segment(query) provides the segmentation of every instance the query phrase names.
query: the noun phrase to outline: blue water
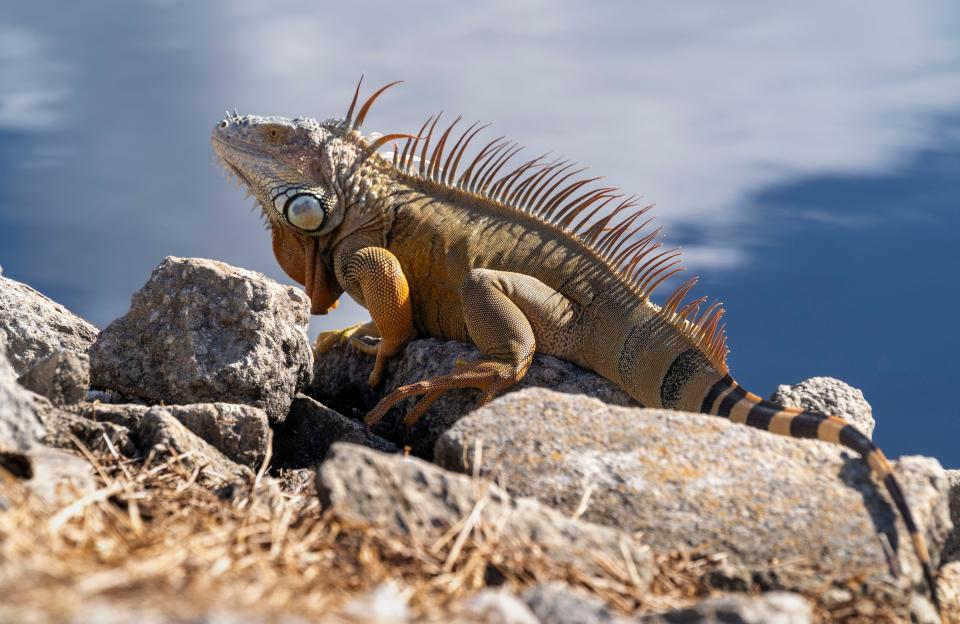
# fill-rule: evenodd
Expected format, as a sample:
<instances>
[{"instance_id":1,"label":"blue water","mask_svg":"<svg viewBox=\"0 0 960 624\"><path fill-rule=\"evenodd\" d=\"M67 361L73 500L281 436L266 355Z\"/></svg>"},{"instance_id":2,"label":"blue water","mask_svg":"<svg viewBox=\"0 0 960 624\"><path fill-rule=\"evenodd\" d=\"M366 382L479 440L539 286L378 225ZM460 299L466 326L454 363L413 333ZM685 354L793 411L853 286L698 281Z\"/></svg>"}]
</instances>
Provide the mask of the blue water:
<instances>
[{"instance_id":1,"label":"blue water","mask_svg":"<svg viewBox=\"0 0 960 624\"><path fill-rule=\"evenodd\" d=\"M823 1L790 11L763 2L729 7L707 3L608 2L493 3L459 9L445 3L315 3L299 0L270 3L157 0L74 3L39 1L4 4L0 23L0 261L5 275L29 283L101 327L124 312L131 296L165 255L212 257L288 281L276 265L257 213L213 162L208 133L227 107L260 114L335 116L343 114L358 75L366 71L370 88L401 77L408 82L384 97L370 116L369 130L409 131L438 108L495 123L495 130L527 142L531 154L553 149L592 166L592 173L656 203L669 240L684 245L692 269L704 277L698 290L727 304L731 370L739 381L759 394L816 375L836 376L864 390L878 421L876 440L892 455L920 452L960 468L960 407L952 395L959 331L956 325L960 180L960 12L955 3L872 3L868 16L860 7ZM312 331L363 320L364 311L347 302L332 315L314 320Z\"/></svg>"}]
</instances>

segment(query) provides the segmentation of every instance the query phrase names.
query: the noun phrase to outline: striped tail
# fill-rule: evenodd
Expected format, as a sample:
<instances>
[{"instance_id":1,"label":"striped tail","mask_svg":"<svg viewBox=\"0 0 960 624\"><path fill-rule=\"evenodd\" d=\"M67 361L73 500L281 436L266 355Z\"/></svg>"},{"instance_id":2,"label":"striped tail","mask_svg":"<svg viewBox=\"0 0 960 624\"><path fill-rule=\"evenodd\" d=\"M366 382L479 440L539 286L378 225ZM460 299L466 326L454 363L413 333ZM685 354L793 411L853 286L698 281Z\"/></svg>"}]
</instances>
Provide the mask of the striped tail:
<instances>
[{"instance_id":1,"label":"striped tail","mask_svg":"<svg viewBox=\"0 0 960 624\"><path fill-rule=\"evenodd\" d=\"M765 400L743 389L727 374L710 388L701 406L701 412L725 417L734 422L794 438L812 438L841 445L859 453L882 481L895 505L912 539L914 549L921 566L935 606L940 609L934 574L924 536L918 529L899 483L888 460L879 448L865 435L841 418L794 408L783 408Z\"/></svg>"}]
</instances>

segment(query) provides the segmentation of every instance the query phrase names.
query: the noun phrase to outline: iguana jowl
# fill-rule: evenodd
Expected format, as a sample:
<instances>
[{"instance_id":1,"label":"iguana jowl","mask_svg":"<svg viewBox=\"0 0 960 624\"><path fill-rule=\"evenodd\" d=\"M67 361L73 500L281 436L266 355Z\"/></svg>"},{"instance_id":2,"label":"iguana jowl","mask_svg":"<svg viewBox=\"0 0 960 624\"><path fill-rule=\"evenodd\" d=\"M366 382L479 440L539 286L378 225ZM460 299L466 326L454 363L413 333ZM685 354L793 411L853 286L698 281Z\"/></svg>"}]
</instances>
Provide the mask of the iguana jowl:
<instances>
[{"instance_id":1,"label":"iguana jowl","mask_svg":"<svg viewBox=\"0 0 960 624\"><path fill-rule=\"evenodd\" d=\"M467 387L482 389L484 402L523 378L536 350L562 358L610 379L645 406L709 413L777 434L835 442L858 452L882 481L904 521L935 600L934 579L928 551L888 460L870 439L838 417L777 406L741 388L728 374L721 306L701 298L683 302L697 278L684 282L658 307L649 297L660 284L681 270L677 250L660 250L659 229L650 231L646 208L610 187L594 188L571 163L539 157L508 168L520 147L500 137L464 157L481 128L474 124L461 133L453 132L461 118L435 134L439 115L430 117L416 136L399 134L365 138L359 130L373 102L390 84L373 93L354 116L360 85L345 118L324 121L228 114L213 130L213 146L223 165L250 189L267 215L277 260L290 277L305 286L315 314L325 314L345 291L367 308L373 320L366 330L382 338L375 348L352 336L354 346L377 356L369 383L378 384L386 362L418 334L476 343L484 358L457 365L450 374L393 390L367 416L368 425L376 422L398 401L414 395L422 397L404 419L409 426L446 390ZM407 142L389 157L377 150L403 138Z\"/></svg>"}]
</instances>

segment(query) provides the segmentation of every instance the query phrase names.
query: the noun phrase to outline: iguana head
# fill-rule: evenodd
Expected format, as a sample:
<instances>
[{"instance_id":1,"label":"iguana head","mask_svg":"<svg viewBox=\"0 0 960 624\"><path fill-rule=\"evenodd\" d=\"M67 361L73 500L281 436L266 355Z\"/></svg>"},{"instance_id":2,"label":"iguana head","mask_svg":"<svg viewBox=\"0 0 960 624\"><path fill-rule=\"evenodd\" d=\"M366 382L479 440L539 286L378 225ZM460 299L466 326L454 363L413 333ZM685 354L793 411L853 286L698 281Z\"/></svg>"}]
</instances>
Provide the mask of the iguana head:
<instances>
[{"instance_id":1,"label":"iguana head","mask_svg":"<svg viewBox=\"0 0 960 624\"><path fill-rule=\"evenodd\" d=\"M347 136L349 130L336 121L321 124L310 118L262 117L230 113L213 128L212 139L214 151L226 170L242 182L261 206L272 233L274 255L288 276L304 285L311 302L311 313L324 314L335 306L342 291L333 275L329 255L330 235L343 221L348 205L342 183L359 156L361 147Z\"/></svg>"},{"instance_id":2,"label":"iguana head","mask_svg":"<svg viewBox=\"0 0 960 624\"><path fill-rule=\"evenodd\" d=\"M360 88L360 83L345 118L320 122L307 118L262 117L229 113L213 128L212 140L215 153L227 171L239 179L256 198L266 217L272 233L274 254L287 275L304 286L311 301L311 313L324 314L335 306L343 290L337 282L332 269L331 246L344 235L343 231L362 224L372 206L367 197L375 197L368 180L359 185L352 178L375 151L388 142L409 135L393 134L369 140L359 133L362 122L375 99L395 82L382 87L367 99L354 119L353 114Z\"/></svg>"}]
</instances>

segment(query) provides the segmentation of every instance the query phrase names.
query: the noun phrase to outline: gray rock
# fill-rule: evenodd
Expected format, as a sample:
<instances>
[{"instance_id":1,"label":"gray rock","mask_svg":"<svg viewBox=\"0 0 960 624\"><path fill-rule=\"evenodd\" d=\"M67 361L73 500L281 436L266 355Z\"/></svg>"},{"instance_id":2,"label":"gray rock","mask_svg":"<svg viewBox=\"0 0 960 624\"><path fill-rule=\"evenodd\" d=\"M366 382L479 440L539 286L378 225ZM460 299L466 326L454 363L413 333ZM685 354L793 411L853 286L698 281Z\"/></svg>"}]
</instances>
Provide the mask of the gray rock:
<instances>
[{"instance_id":1,"label":"gray rock","mask_svg":"<svg viewBox=\"0 0 960 624\"><path fill-rule=\"evenodd\" d=\"M629 620L608 608L602 601L579 588L572 587L564 582L549 582L539 584L526 591L521 597L542 624L626 624Z\"/></svg>"},{"instance_id":2,"label":"gray rock","mask_svg":"<svg viewBox=\"0 0 960 624\"><path fill-rule=\"evenodd\" d=\"M218 450L191 432L166 409L161 407L152 407L140 420L137 433L139 442L144 452L155 451L160 460L178 456L178 463L188 471L200 468L202 474L217 484L227 484L250 479L253 474L249 468L236 464L228 459Z\"/></svg>"},{"instance_id":3,"label":"gray rock","mask_svg":"<svg viewBox=\"0 0 960 624\"><path fill-rule=\"evenodd\" d=\"M910 619L913 624L942 624L942 621L938 613L936 608L929 598L917 594L913 594L910 599L909 606Z\"/></svg>"},{"instance_id":4,"label":"gray rock","mask_svg":"<svg viewBox=\"0 0 960 624\"><path fill-rule=\"evenodd\" d=\"M644 616L634 620L639 624L808 624L814 620L810 606L804 598L798 595L785 592L771 592L756 596L734 595L708 600L689 608L660 614Z\"/></svg>"},{"instance_id":5,"label":"gray rock","mask_svg":"<svg viewBox=\"0 0 960 624\"><path fill-rule=\"evenodd\" d=\"M798 407L807 410L842 417L866 435L871 437L875 426L871 406L865 399L861 390L852 387L842 381L829 377L814 377L793 385L779 385L768 400L782 406Z\"/></svg>"},{"instance_id":6,"label":"gray rock","mask_svg":"<svg viewBox=\"0 0 960 624\"><path fill-rule=\"evenodd\" d=\"M60 350L38 361L18 379L19 383L26 388L48 399L55 405L61 406L78 403L85 399L89 387L90 371L88 354L65 350Z\"/></svg>"},{"instance_id":7,"label":"gray rock","mask_svg":"<svg viewBox=\"0 0 960 624\"><path fill-rule=\"evenodd\" d=\"M374 389L366 384L374 361L371 356L358 352L347 344L340 344L315 359L313 381L305 392L341 413L360 418L386 394L397 387L451 372L457 359L472 360L481 356L473 344L433 339L422 339L410 342L402 355L389 362L382 384ZM436 439L460 417L478 407L481 393L473 389L447 391L431 406L418 423L409 433L403 432L402 417L414 404L416 399L406 399L388 413L374 431L386 438L404 445L410 445L412 454L430 459ZM537 354L525 378L506 393L529 387L548 387L560 392L587 395L615 405L636 405L635 401L613 383L593 373L584 370L571 363L544 354Z\"/></svg>"},{"instance_id":8,"label":"gray rock","mask_svg":"<svg viewBox=\"0 0 960 624\"><path fill-rule=\"evenodd\" d=\"M632 555L640 587L648 586L652 577L652 557L648 549L638 544L626 533L569 518L530 499L513 499L497 486L489 483L476 483L469 477L446 471L416 458L385 454L355 445L339 443L333 445L319 471L317 491L325 507L331 507L345 519L381 526L399 535L409 535L429 545L478 508L480 521L491 531L499 530L501 543L528 550L537 546L549 559L598 575L604 570L597 562L601 556L617 562L624 562L624 549Z\"/></svg>"},{"instance_id":9,"label":"gray rock","mask_svg":"<svg viewBox=\"0 0 960 624\"><path fill-rule=\"evenodd\" d=\"M9 359L17 375L24 373L38 361L60 350L85 351L97 336L97 328L25 284L0 276L0 342L6 342Z\"/></svg>"},{"instance_id":10,"label":"gray rock","mask_svg":"<svg viewBox=\"0 0 960 624\"><path fill-rule=\"evenodd\" d=\"M501 589L497 590L485 589L472 596L458 601L450 606L450 612L437 621L449 622L454 621L463 624L540 624L540 620L534 615L524 602L508 591Z\"/></svg>"},{"instance_id":11,"label":"gray rock","mask_svg":"<svg viewBox=\"0 0 960 624\"><path fill-rule=\"evenodd\" d=\"M38 445L26 452L30 464L31 474L23 483L35 493L48 501L71 500L96 490L96 483L93 478L91 465L84 459L75 454Z\"/></svg>"},{"instance_id":12,"label":"gray rock","mask_svg":"<svg viewBox=\"0 0 960 624\"><path fill-rule=\"evenodd\" d=\"M72 407L70 413L39 409L48 432L44 443L63 448L75 448L70 436L76 436L87 448L101 452L110 452L109 445L103 440L105 435L120 454L130 457L146 455L155 442L152 420L144 420L151 407L142 405L89 403L85 402ZM222 453L226 458L255 470L263 463L266 454L269 429L266 416L262 410L248 405L224 403L197 404L165 406L164 411L182 424L191 432Z\"/></svg>"},{"instance_id":13,"label":"gray rock","mask_svg":"<svg viewBox=\"0 0 960 624\"><path fill-rule=\"evenodd\" d=\"M77 446L74 440L78 441L87 449L97 454L111 454L115 452L127 458L136 458L140 453L131 431L128 427L110 422L99 422L68 412L53 410L43 418L46 431L43 441L46 446L76 451Z\"/></svg>"},{"instance_id":14,"label":"gray rock","mask_svg":"<svg viewBox=\"0 0 960 624\"><path fill-rule=\"evenodd\" d=\"M300 394L295 397L286 420L274 428L274 437L272 466L276 468L300 468L317 464L323 461L330 446L336 442L348 442L365 446L388 453L394 453L400 450L397 446L372 433L365 425L346 417L305 395Z\"/></svg>"},{"instance_id":15,"label":"gray rock","mask_svg":"<svg viewBox=\"0 0 960 624\"><path fill-rule=\"evenodd\" d=\"M62 494L69 499L88 493L96 487L90 471L91 467L88 462L75 455L34 442L25 447L16 449L0 447L0 484L3 484L8 476L14 478L43 499L53 503L59 502ZM5 497L0 496L0 512L6 507Z\"/></svg>"},{"instance_id":16,"label":"gray rock","mask_svg":"<svg viewBox=\"0 0 960 624\"><path fill-rule=\"evenodd\" d=\"M436 444L436 463L449 469L472 471L473 449L482 442L481 474L495 474L514 496L531 496L567 514L576 510L589 489L590 493L583 519L641 533L645 543L661 551L690 548L727 553L729 563L749 570L760 586L804 590L820 589L832 579L889 578L889 569L880 534L894 546L906 578L919 585L922 576L905 529L862 461L837 447L811 440L793 440L702 414L611 406L594 400L533 388L502 397L457 422ZM909 456L895 463L895 470L936 561L949 528L946 477L936 459Z\"/></svg>"},{"instance_id":17,"label":"gray rock","mask_svg":"<svg viewBox=\"0 0 960 624\"><path fill-rule=\"evenodd\" d=\"M8 362L4 343L0 340L0 451L12 452L23 451L33 447L44 435L44 429L34 406L33 394L18 384L14 370Z\"/></svg>"},{"instance_id":18,"label":"gray rock","mask_svg":"<svg viewBox=\"0 0 960 624\"><path fill-rule=\"evenodd\" d=\"M165 406L168 412L195 434L225 455L228 459L256 470L263 464L267 449L269 428L266 415L261 409L247 405L228 403L202 403L189 405L175 405Z\"/></svg>"},{"instance_id":19,"label":"gray rock","mask_svg":"<svg viewBox=\"0 0 960 624\"><path fill-rule=\"evenodd\" d=\"M949 495L950 515L954 527L950 535L944 548L943 557L943 562L960 561L960 470L946 470L949 487Z\"/></svg>"},{"instance_id":20,"label":"gray rock","mask_svg":"<svg viewBox=\"0 0 960 624\"><path fill-rule=\"evenodd\" d=\"M145 286L134 295L129 313L107 326L90 349L92 385L115 391L156 402L183 404L223 401L248 404L263 409L273 423L284 419L294 394L305 385L310 376L311 352L305 331L309 317L307 297L299 290L277 284L260 274L210 260L168 257L155 269Z\"/></svg>"},{"instance_id":21,"label":"gray rock","mask_svg":"<svg viewBox=\"0 0 960 624\"><path fill-rule=\"evenodd\" d=\"M952 561L941 567L938 573L938 594L943 612L953 614L954 620L946 620L952 624L960 624L960 561Z\"/></svg>"},{"instance_id":22,"label":"gray rock","mask_svg":"<svg viewBox=\"0 0 960 624\"><path fill-rule=\"evenodd\" d=\"M390 579L379 584L375 589L353 597L344 604L339 613L340 617L331 618L331 624L359 624L363 623L380 624L406 624L411 621L410 617L409 600L411 592Z\"/></svg>"}]
</instances>

